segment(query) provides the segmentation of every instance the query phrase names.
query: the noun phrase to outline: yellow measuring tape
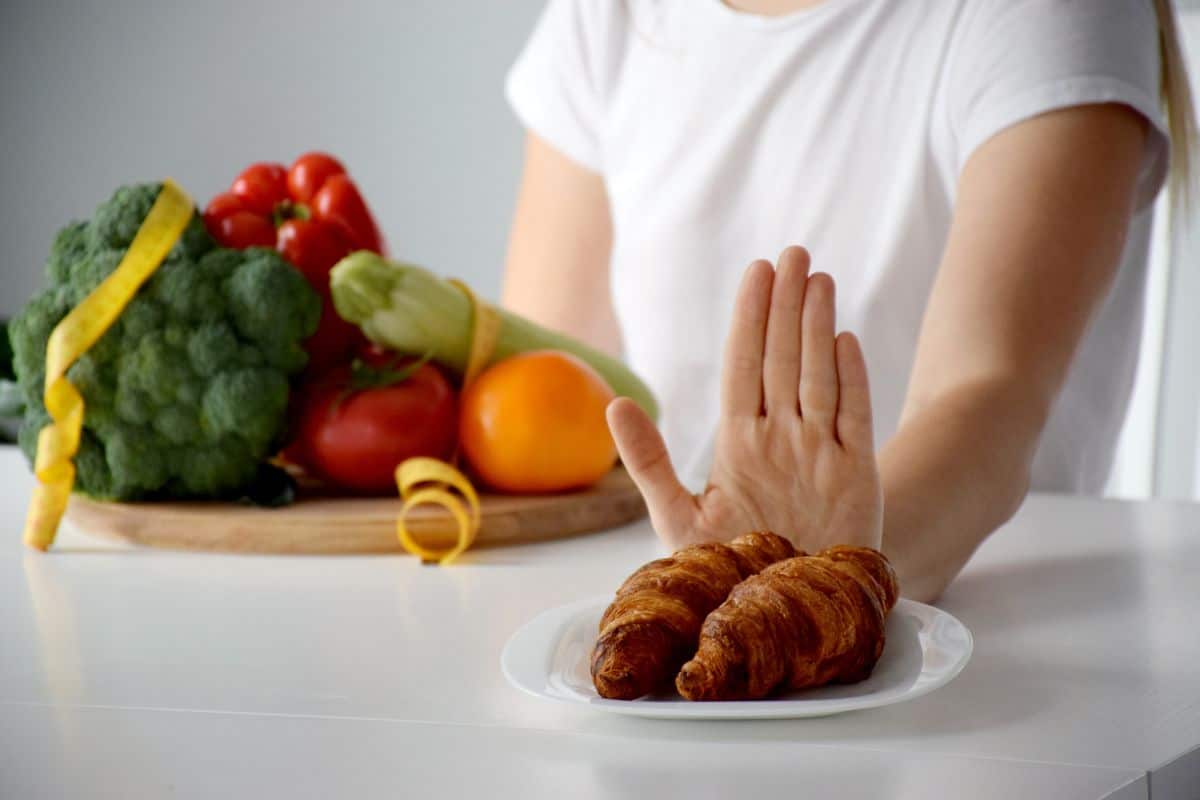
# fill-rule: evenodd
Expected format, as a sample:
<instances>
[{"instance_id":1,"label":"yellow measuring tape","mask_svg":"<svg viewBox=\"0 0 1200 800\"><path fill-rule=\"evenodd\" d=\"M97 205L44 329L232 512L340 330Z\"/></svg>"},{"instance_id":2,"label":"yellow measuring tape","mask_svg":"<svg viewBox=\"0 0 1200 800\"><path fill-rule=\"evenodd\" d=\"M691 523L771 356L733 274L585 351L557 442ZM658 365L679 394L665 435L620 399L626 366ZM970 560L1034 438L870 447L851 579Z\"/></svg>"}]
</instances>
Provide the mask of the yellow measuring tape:
<instances>
[{"instance_id":1,"label":"yellow measuring tape","mask_svg":"<svg viewBox=\"0 0 1200 800\"><path fill-rule=\"evenodd\" d=\"M432 458L412 458L401 463L396 470L395 477L403 503L397 521L398 539L403 547L427 563L449 564L474 543L481 521L479 499L469 480L451 464ZM488 364L494 351L501 325L500 315L491 305L479 300L470 288L462 281L450 280L452 285L464 292L471 304L472 314L471 342L462 387L466 388ZM446 509L456 521L458 531L457 542L449 549L436 550L420 545L407 528L406 519L411 509L424 504L439 505Z\"/></svg>"},{"instance_id":2,"label":"yellow measuring tape","mask_svg":"<svg viewBox=\"0 0 1200 800\"><path fill-rule=\"evenodd\" d=\"M449 564L473 544L481 521L479 499L469 480L451 465L438 459L417 457L402 462L396 469L396 479L403 502L397 524L398 539L404 548L427 563ZM412 508L424 504L440 505L452 514L458 527L458 539L450 549L436 550L425 547L416 540L406 526L405 519ZM452 487L463 499L451 492ZM463 498L467 502L464 509Z\"/></svg>"},{"instance_id":3,"label":"yellow measuring tape","mask_svg":"<svg viewBox=\"0 0 1200 800\"><path fill-rule=\"evenodd\" d=\"M39 432L35 466L37 481L27 515L24 540L28 546L44 551L52 544L69 499L75 476L74 457L78 450L84 417L84 399L66 377L66 372L113 324L144 282L159 266L184 231L194 211L192 200L168 178L117 268L55 327L47 343L44 397L46 409L53 421Z\"/></svg>"},{"instance_id":4,"label":"yellow measuring tape","mask_svg":"<svg viewBox=\"0 0 1200 800\"><path fill-rule=\"evenodd\" d=\"M472 320L471 339L467 363L464 372L463 385L464 389L473 382L480 372L486 367L494 352L501 326L501 316L494 307L478 298L466 283L452 278L449 282L466 295L470 303Z\"/></svg>"}]
</instances>

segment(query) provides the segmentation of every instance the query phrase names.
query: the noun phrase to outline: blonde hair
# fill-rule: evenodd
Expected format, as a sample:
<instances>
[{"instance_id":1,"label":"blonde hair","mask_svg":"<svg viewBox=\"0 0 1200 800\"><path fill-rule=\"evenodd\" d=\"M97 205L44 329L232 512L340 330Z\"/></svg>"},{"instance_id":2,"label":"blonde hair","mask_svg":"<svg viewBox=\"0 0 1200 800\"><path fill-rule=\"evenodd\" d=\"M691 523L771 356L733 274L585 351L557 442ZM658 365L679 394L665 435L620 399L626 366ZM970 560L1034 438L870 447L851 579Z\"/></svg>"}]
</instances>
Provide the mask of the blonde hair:
<instances>
[{"instance_id":1,"label":"blonde hair","mask_svg":"<svg viewBox=\"0 0 1200 800\"><path fill-rule=\"evenodd\" d=\"M1194 198L1193 168L1197 126L1193 98L1182 49L1179 28L1171 0L1153 0L1159 24L1159 38L1162 66L1161 93L1166 109L1171 146L1169 185L1172 203L1173 216L1190 208ZM1176 216L1173 222L1185 221Z\"/></svg>"}]
</instances>

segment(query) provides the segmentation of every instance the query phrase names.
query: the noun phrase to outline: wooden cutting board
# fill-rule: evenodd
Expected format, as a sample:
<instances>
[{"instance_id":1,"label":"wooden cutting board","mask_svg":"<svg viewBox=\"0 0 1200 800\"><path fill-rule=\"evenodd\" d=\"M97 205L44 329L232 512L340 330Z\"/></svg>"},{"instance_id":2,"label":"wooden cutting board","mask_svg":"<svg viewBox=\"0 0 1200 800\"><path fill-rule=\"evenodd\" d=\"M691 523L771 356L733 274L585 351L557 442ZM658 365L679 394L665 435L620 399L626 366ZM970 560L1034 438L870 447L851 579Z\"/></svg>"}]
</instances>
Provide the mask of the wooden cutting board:
<instances>
[{"instance_id":1,"label":"wooden cutting board","mask_svg":"<svg viewBox=\"0 0 1200 800\"><path fill-rule=\"evenodd\" d=\"M400 507L399 498L303 497L289 507L270 509L226 503L106 503L73 495L65 518L82 533L144 546L187 550L295 554L381 553L401 551L396 534L396 516ZM481 495L482 519L475 546L502 545L557 539L616 527L642 518L646 513L642 498L623 468L618 467L593 487L577 492L552 495ZM450 547L456 539L456 528L448 512L437 506L415 507L406 520L409 529L420 542L434 548Z\"/></svg>"}]
</instances>

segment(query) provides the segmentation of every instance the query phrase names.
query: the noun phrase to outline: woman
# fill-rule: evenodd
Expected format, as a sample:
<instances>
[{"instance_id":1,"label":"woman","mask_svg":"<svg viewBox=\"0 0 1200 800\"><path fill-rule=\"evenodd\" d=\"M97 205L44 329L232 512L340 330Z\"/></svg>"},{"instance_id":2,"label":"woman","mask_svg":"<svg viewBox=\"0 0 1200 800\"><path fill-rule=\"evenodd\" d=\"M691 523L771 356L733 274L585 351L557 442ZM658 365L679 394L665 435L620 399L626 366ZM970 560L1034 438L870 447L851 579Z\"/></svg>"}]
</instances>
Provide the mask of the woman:
<instances>
[{"instance_id":1,"label":"woman","mask_svg":"<svg viewBox=\"0 0 1200 800\"><path fill-rule=\"evenodd\" d=\"M663 435L629 402L614 403L608 417L622 457L646 497L655 529L669 547L770 527L810 550L833 540L883 546L911 597L930 601L941 593L985 537L1014 514L1029 489L1098 492L1107 476L1134 375L1153 201L1167 172L1169 128L1177 140L1172 174L1186 176L1191 107L1168 0L562 0L552 0L508 80L508 97L529 131L524 173L511 238L504 298L508 307L626 356L657 392L664 408ZM834 278L840 322L860 335L834 337ZM783 251L776 264L754 261L735 290L741 263ZM874 458L871 423L884 446ZM727 331L723 377L716 364Z\"/></svg>"}]
</instances>

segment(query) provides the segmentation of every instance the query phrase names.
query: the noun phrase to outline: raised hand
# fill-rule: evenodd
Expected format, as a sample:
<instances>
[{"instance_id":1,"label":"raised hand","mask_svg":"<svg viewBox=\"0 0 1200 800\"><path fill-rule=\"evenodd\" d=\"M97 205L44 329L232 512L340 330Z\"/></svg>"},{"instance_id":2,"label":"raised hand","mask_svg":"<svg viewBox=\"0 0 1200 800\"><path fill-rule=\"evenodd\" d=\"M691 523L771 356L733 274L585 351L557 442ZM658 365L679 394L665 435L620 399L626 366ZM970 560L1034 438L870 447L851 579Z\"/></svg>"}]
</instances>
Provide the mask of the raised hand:
<instances>
[{"instance_id":1,"label":"raised hand","mask_svg":"<svg viewBox=\"0 0 1200 800\"><path fill-rule=\"evenodd\" d=\"M608 420L624 464L645 498L655 531L672 550L701 541L726 541L749 530L772 530L809 552L837 543L880 547L883 503L875 454L867 373L861 348L853 333L835 335L834 282L826 273L809 274L809 255L803 248L790 247L781 254L776 270L766 260L751 263L740 286L725 354L720 419L708 485L700 495L693 495L679 482L662 439L653 423L634 402L620 397L608 407Z\"/></svg>"}]
</instances>

